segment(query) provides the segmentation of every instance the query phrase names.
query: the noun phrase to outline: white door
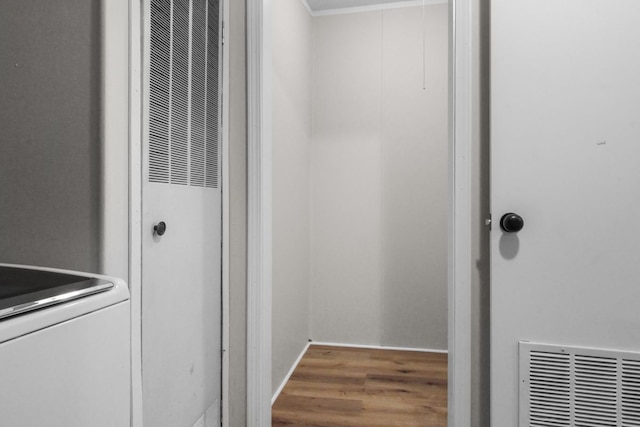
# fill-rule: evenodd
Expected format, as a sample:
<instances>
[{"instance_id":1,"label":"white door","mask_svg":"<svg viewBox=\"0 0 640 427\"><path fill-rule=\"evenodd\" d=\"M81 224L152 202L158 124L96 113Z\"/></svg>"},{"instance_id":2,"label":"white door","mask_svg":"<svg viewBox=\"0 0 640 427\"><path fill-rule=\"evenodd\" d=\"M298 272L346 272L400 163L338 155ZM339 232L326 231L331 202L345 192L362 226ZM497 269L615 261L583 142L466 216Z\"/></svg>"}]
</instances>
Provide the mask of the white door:
<instances>
[{"instance_id":1,"label":"white door","mask_svg":"<svg viewBox=\"0 0 640 427\"><path fill-rule=\"evenodd\" d=\"M142 344L143 406L143 425L153 427L183 427L219 425L221 382L221 197L219 177L219 81L218 77L219 29L219 13L218 0L150 0L145 3L145 50L143 176Z\"/></svg>"},{"instance_id":2,"label":"white door","mask_svg":"<svg viewBox=\"0 0 640 427\"><path fill-rule=\"evenodd\" d=\"M519 425L518 341L631 351L640 351L640 132L640 0L492 0L491 13L491 172L492 176L491 289L491 427L511 427ZM521 425L560 426L565 425L622 425L619 421L609 424L602 420L607 406L591 402L588 392L584 412L593 415L589 423L579 424L575 417L563 422L560 406L554 407L552 391L542 392L540 405L551 403L547 419L525 420ZM498 223L505 213L516 213L525 220L520 232L504 232ZM519 228L513 217L508 226Z\"/></svg>"}]
</instances>

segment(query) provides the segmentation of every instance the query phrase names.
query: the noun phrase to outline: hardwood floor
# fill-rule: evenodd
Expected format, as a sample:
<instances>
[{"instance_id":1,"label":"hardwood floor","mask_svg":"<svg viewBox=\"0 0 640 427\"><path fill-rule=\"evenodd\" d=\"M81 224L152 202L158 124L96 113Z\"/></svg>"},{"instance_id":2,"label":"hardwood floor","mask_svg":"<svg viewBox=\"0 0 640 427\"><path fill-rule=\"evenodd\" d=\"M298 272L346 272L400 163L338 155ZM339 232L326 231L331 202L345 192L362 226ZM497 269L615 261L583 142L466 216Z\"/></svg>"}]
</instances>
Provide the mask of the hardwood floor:
<instances>
[{"instance_id":1,"label":"hardwood floor","mask_svg":"<svg viewBox=\"0 0 640 427\"><path fill-rule=\"evenodd\" d=\"M273 426L372 427L412 426L447 427L447 354L405 351L368 349L311 345L272 408Z\"/></svg>"}]
</instances>

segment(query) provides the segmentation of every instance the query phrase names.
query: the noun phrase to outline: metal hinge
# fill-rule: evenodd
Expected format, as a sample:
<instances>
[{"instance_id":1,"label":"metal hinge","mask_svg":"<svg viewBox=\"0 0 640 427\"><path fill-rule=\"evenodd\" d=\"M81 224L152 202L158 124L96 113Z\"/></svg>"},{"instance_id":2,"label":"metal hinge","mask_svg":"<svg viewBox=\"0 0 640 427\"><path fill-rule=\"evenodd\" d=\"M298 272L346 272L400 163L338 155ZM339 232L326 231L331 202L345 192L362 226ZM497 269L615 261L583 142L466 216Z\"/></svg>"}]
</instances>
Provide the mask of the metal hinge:
<instances>
[{"instance_id":1,"label":"metal hinge","mask_svg":"<svg viewBox=\"0 0 640 427\"><path fill-rule=\"evenodd\" d=\"M225 43L225 23L226 22L222 21L222 44L224 47Z\"/></svg>"},{"instance_id":2,"label":"metal hinge","mask_svg":"<svg viewBox=\"0 0 640 427\"><path fill-rule=\"evenodd\" d=\"M492 228L492 218L491 213L488 218L486 218L484 222L485 224L489 229L490 231Z\"/></svg>"}]
</instances>

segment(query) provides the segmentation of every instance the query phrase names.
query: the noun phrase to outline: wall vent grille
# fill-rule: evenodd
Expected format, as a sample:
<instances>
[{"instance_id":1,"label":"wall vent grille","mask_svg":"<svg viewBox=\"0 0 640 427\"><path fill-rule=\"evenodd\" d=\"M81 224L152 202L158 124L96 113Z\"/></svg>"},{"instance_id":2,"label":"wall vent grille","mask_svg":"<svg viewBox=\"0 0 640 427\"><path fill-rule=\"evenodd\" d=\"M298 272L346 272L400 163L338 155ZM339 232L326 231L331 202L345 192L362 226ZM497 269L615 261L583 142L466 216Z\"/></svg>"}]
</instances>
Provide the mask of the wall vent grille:
<instances>
[{"instance_id":1,"label":"wall vent grille","mask_svg":"<svg viewBox=\"0 0 640 427\"><path fill-rule=\"evenodd\" d=\"M218 188L219 176L219 161L218 150L220 122L218 73L219 49L219 0L150 0L148 64L148 150L149 182L204 187Z\"/></svg>"},{"instance_id":2,"label":"wall vent grille","mask_svg":"<svg viewBox=\"0 0 640 427\"><path fill-rule=\"evenodd\" d=\"M572 347L520 342L520 427L526 427L640 427L640 353L626 352L611 350Z\"/></svg>"}]
</instances>

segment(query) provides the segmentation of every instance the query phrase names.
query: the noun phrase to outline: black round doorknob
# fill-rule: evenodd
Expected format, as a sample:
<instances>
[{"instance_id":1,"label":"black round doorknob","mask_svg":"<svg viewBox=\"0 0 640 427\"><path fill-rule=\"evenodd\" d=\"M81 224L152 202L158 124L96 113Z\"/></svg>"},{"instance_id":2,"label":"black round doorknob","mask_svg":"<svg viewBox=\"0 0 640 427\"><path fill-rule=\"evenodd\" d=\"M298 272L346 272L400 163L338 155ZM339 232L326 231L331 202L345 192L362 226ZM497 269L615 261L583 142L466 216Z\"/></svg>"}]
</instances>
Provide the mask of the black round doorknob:
<instances>
[{"instance_id":1,"label":"black round doorknob","mask_svg":"<svg viewBox=\"0 0 640 427\"><path fill-rule=\"evenodd\" d=\"M516 233L523 229L524 224L524 220L520 215L513 213L507 213L502 216L500 222L500 226L502 230L506 233Z\"/></svg>"},{"instance_id":2,"label":"black round doorknob","mask_svg":"<svg viewBox=\"0 0 640 427\"><path fill-rule=\"evenodd\" d=\"M164 235L166 231L167 227L165 222L163 221L160 222L154 226L154 233L160 236Z\"/></svg>"}]
</instances>

